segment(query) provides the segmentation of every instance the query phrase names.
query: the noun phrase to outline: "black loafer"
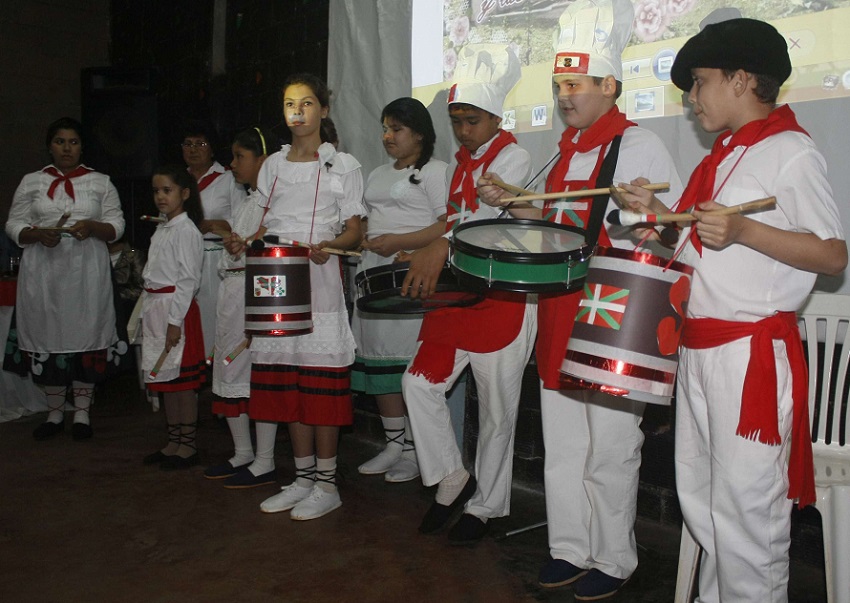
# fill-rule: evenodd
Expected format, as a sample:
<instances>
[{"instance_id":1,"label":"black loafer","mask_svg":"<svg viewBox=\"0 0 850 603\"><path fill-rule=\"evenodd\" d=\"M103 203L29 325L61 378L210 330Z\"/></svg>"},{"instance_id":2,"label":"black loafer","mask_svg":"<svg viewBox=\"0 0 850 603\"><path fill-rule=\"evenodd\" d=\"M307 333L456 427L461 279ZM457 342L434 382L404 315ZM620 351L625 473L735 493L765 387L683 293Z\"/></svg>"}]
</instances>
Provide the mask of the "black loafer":
<instances>
[{"instance_id":1,"label":"black loafer","mask_svg":"<svg viewBox=\"0 0 850 603\"><path fill-rule=\"evenodd\" d=\"M225 488L232 489L244 489L277 483L275 468L269 472L256 476L245 466L232 476L224 480L223 484Z\"/></svg>"},{"instance_id":2,"label":"black loafer","mask_svg":"<svg viewBox=\"0 0 850 603\"><path fill-rule=\"evenodd\" d=\"M198 453L194 453L193 455L184 458L176 455L169 457L159 465L160 469L165 471L182 470L198 465L200 461Z\"/></svg>"},{"instance_id":3,"label":"black loafer","mask_svg":"<svg viewBox=\"0 0 850 603\"><path fill-rule=\"evenodd\" d=\"M472 496L477 488L477 483L475 477L471 475L460 493L450 505L444 505L434 502L426 513L418 529L421 534L434 534L439 532L446 527L456 512L459 511Z\"/></svg>"},{"instance_id":4,"label":"black loafer","mask_svg":"<svg viewBox=\"0 0 850 603\"><path fill-rule=\"evenodd\" d=\"M74 423L72 427L72 438L77 441L84 440L92 438L93 434L93 430L91 426L87 424L79 423Z\"/></svg>"},{"instance_id":5,"label":"black loafer","mask_svg":"<svg viewBox=\"0 0 850 603\"><path fill-rule=\"evenodd\" d=\"M479 518L471 514L463 513L459 520L450 530L448 534L449 543L457 546L478 544L489 531L489 521L483 521Z\"/></svg>"},{"instance_id":6,"label":"black loafer","mask_svg":"<svg viewBox=\"0 0 850 603\"><path fill-rule=\"evenodd\" d=\"M64 430L64 422L55 423L47 421L36 428L33 432L34 439L40 441L49 439L54 437Z\"/></svg>"},{"instance_id":7,"label":"black loafer","mask_svg":"<svg viewBox=\"0 0 850 603\"><path fill-rule=\"evenodd\" d=\"M574 598L578 601L595 601L607 598L613 596L624 586L628 579L620 579L606 574L596 569L592 569L582 578L577 582L574 588Z\"/></svg>"},{"instance_id":8,"label":"black loafer","mask_svg":"<svg viewBox=\"0 0 850 603\"><path fill-rule=\"evenodd\" d=\"M152 465L159 464L173 457L170 455L166 455L160 451L155 452L147 455L143 458L143 465Z\"/></svg>"},{"instance_id":9,"label":"black loafer","mask_svg":"<svg viewBox=\"0 0 850 603\"><path fill-rule=\"evenodd\" d=\"M204 477L208 479L215 480L226 478L233 476L243 467L247 467L249 463L235 467L228 461L221 464L209 467L204 472Z\"/></svg>"},{"instance_id":10,"label":"black loafer","mask_svg":"<svg viewBox=\"0 0 850 603\"><path fill-rule=\"evenodd\" d=\"M578 567L563 559L555 559L551 558L544 565L539 572L538 581L539 585L545 588L555 588L569 585L575 582L587 574L588 570Z\"/></svg>"}]
</instances>

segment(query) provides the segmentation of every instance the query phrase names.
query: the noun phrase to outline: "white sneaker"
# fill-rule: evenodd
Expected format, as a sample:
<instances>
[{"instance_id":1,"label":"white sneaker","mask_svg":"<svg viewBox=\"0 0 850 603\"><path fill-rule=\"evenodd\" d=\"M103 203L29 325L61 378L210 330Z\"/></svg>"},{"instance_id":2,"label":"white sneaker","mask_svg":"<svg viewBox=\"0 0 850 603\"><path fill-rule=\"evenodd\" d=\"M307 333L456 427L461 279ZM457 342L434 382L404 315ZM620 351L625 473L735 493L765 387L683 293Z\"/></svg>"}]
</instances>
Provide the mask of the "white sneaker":
<instances>
[{"instance_id":1,"label":"white sneaker","mask_svg":"<svg viewBox=\"0 0 850 603\"><path fill-rule=\"evenodd\" d=\"M323 516L340 507L342 504L338 491L328 492L322 489L319 485L315 485L307 498L302 500L295 505L290 514L291 519L302 521L315 519Z\"/></svg>"},{"instance_id":2,"label":"white sneaker","mask_svg":"<svg viewBox=\"0 0 850 603\"><path fill-rule=\"evenodd\" d=\"M415 456L415 452L411 452L410 454L406 453L385 473L385 481L391 483L398 483L410 481L420 476L420 471Z\"/></svg>"},{"instance_id":3,"label":"white sneaker","mask_svg":"<svg viewBox=\"0 0 850 603\"><path fill-rule=\"evenodd\" d=\"M397 444L390 444L376 456L358 467L359 473L366 475L373 475L385 473L389 469L401 458L403 447Z\"/></svg>"},{"instance_id":4,"label":"white sneaker","mask_svg":"<svg viewBox=\"0 0 850 603\"><path fill-rule=\"evenodd\" d=\"M313 487L302 487L294 482L287 486L283 487L279 493L263 501L260 506L261 510L266 513L275 513L289 510L296 506L299 502L307 498L311 494Z\"/></svg>"}]
</instances>

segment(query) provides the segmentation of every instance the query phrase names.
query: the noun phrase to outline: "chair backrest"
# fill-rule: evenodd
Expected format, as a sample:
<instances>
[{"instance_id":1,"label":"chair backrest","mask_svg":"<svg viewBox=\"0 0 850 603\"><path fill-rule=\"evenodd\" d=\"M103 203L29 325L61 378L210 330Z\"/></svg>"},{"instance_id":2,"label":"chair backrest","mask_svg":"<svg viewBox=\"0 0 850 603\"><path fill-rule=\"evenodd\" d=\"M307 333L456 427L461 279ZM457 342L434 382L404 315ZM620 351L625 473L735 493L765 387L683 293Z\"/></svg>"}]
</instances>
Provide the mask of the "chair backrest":
<instances>
[{"instance_id":1,"label":"chair backrest","mask_svg":"<svg viewBox=\"0 0 850 603\"><path fill-rule=\"evenodd\" d=\"M800 318L801 335L805 340L804 345L807 353L809 370L808 397L810 416L812 424L812 439L814 446L844 446L848 444L848 381L847 376L850 353L850 295L812 293L798 314Z\"/></svg>"}]
</instances>

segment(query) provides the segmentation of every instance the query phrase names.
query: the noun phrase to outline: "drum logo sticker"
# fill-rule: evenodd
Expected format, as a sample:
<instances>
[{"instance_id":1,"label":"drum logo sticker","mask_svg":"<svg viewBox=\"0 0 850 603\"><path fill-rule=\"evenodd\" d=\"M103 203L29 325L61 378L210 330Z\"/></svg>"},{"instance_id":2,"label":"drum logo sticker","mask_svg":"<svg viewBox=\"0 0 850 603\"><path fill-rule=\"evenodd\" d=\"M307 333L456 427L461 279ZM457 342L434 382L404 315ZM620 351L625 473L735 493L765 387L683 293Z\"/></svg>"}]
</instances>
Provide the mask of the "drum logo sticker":
<instances>
[{"instance_id":1,"label":"drum logo sticker","mask_svg":"<svg viewBox=\"0 0 850 603\"><path fill-rule=\"evenodd\" d=\"M581 322L596 326L620 330L623 318L628 302L630 290L608 285L585 283L584 288L584 296L579 305L579 310L576 316L576 322Z\"/></svg>"},{"instance_id":2,"label":"drum logo sticker","mask_svg":"<svg viewBox=\"0 0 850 603\"><path fill-rule=\"evenodd\" d=\"M265 276L254 276L254 297L286 297L286 275L267 275Z\"/></svg>"}]
</instances>

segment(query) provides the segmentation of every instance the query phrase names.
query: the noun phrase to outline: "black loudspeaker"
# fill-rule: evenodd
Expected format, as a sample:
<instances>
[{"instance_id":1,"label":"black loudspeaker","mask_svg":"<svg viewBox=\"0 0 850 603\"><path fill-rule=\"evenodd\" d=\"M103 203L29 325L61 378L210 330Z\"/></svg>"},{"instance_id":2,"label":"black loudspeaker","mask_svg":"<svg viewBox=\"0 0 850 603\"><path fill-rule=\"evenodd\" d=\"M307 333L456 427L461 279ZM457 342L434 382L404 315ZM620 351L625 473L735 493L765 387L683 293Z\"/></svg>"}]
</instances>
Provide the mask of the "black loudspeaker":
<instances>
[{"instance_id":1,"label":"black loudspeaker","mask_svg":"<svg viewBox=\"0 0 850 603\"><path fill-rule=\"evenodd\" d=\"M149 179L158 162L159 130L155 70L148 68L106 68L85 68L81 73L82 95L82 120L84 131L83 162L115 179Z\"/></svg>"}]
</instances>

